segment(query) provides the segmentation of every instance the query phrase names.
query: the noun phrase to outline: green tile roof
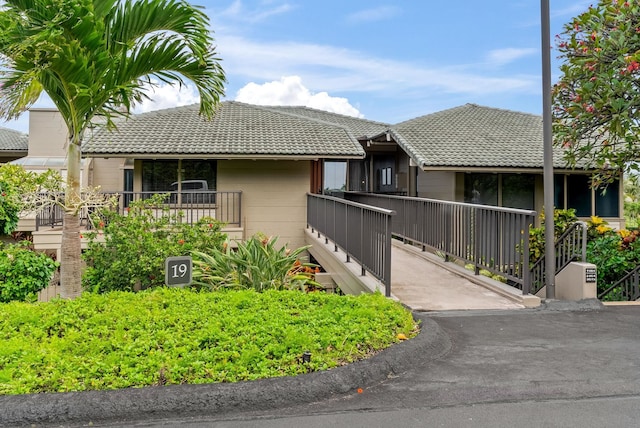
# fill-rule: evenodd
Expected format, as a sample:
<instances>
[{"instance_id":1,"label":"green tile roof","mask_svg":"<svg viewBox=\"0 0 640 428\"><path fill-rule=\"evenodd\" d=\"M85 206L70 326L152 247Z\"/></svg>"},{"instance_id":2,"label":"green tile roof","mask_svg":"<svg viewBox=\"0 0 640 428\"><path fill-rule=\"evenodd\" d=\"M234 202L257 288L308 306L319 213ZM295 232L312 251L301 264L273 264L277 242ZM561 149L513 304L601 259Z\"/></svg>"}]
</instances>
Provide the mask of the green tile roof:
<instances>
[{"instance_id":1,"label":"green tile roof","mask_svg":"<svg viewBox=\"0 0 640 428\"><path fill-rule=\"evenodd\" d=\"M198 105L186 106L134 115L127 120L119 123L117 130L110 132L104 130L97 133L83 144L83 153L92 156L116 155L141 157L158 155L205 156L219 157L226 156L291 158L304 157L364 157L364 151L349 128L312 117L288 113L281 109L258 106L231 101L224 101L211 121L207 121L198 115Z\"/></svg>"},{"instance_id":2,"label":"green tile roof","mask_svg":"<svg viewBox=\"0 0 640 428\"><path fill-rule=\"evenodd\" d=\"M480 106L473 104L467 104L462 106L415 118L392 126L391 134L401 147L419 164L424 167L511 168L543 168L543 132L542 117L536 115ZM554 168L565 168L566 164L562 156L562 150L555 148L554 153Z\"/></svg>"},{"instance_id":3,"label":"green tile roof","mask_svg":"<svg viewBox=\"0 0 640 428\"><path fill-rule=\"evenodd\" d=\"M24 151L26 155L28 149L28 136L20 132L6 128L0 127L0 152L5 151L15 152Z\"/></svg>"},{"instance_id":4,"label":"green tile roof","mask_svg":"<svg viewBox=\"0 0 640 428\"><path fill-rule=\"evenodd\" d=\"M295 106L268 106L269 110L279 111L297 116L311 118L347 128L358 138L364 137L368 137L385 132L390 126L389 124L330 112L307 107Z\"/></svg>"}]
</instances>

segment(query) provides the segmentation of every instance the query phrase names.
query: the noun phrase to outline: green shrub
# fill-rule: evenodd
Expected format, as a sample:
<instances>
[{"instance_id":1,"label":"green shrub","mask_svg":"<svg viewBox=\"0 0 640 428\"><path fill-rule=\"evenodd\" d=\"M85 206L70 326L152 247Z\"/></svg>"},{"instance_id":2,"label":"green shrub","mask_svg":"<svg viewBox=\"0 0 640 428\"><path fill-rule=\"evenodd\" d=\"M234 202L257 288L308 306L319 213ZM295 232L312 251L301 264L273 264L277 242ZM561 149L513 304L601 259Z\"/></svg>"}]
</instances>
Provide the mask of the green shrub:
<instances>
[{"instance_id":1,"label":"green shrub","mask_svg":"<svg viewBox=\"0 0 640 428\"><path fill-rule=\"evenodd\" d=\"M221 223L209 217L201 219L194 225L183 222L180 214L170 214L168 210L158 212L156 207L162 206L165 195L158 195L147 200L132 203L127 215L123 215L107 210L101 211L94 221L99 230L87 233L88 247L83 256L87 266L83 275L83 285L85 289L97 292L102 292L118 290L131 291L164 285L164 269L165 259L170 256L187 256L193 251L207 252L220 250L226 237L221 231Z\"/></svg>"},{"instance_id":2,"label":"green shrub","mask_svg":"<svg viewBox=\"0 0 640 428\"><path fill-rule=\"evenodd\" d=\"M171 384L227 382L293 375L336 367L368 356L399 341L400 334L410 337L416 334L416 325L410 312L397 303L378 294L344 296L322 293L302 293L291 291L269 291L262 293L250 291L196 292L188 289L158 288L138 293L114 292L103 294L85 293L76 300L56 300L35 305L23 303L0 304L0 336L3 340L0 350L0 394L17 394L112 389ZM303 364L301 357L305 351L311 351L311 361Z\"/></svg>"},{"instance_id":3,"label":"green shrub","mask_svg":"<svg viewBox=\"0 0 640 428\"><path fill-rule=\"evenodd\" d=\"M301 247L292 251L285 246L277 246L277 238L268 238L262 235L257 235L246 241L239 242L236 251L226 246L223 251L193 252L194 260L194 269L193 273L194 283L201 285L213 290L221 288L242 289L252 289L257 291L290 289L294 288L305 289L309 287L321 287L313 279L312 265L300 263L299 257L309 246Z\"/></svg>"},{"instance_id":4,"label":"green shrub","mask_svg":"<svg viewBox=\"0 0 640 428\"><path fill-rule=\"evenodd\" d=\"M545 221L544 212L540 213L541 226L537 228L530 228L529 237L530 261L532 264L539 259L544 256L545 250ZM568 227L579 220L575 213L575 209L554 209L554 240L558 238Z\"/></svg>"},{"instance_id":5,"label":"green shrub","mask_svg":"<svg viewBox=\"0 0 640 428\"><path fill-rule=\"evenodd\" d=\"M0 252L0 302L34 300L36 293L47 286L58 264L44 253L35 252L29 248L30 243L26 240L18 244L11 244L3 246Z\"/></svg>"},{"instance_id":6,"label":"green shrub","mask_svg":"<svg viewBox=\"0 0 640 428\"><path fill-rule=\"evenodd\" d=\"M20 212L23 208L23 202L24 194L31 193L43 190L59 190L59 185L63 182L58 172L51 170L39 174L25 170L22 166L10 164L5 164L0 167L0 234L5 235L12 233L17 227Z\"/></svg>"}]
</instances>

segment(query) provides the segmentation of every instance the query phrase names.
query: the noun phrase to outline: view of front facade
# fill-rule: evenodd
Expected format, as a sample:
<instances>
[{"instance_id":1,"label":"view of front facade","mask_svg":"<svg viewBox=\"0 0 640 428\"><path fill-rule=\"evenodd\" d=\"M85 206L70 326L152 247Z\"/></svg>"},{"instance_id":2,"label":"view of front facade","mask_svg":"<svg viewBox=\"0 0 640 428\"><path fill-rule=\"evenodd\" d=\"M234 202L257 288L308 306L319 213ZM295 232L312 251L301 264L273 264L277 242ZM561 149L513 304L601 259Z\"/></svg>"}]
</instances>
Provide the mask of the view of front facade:
<instances>
[{"instance_id":1,"label":"view of front facade","mask_svg":"<svg viewBox=\"0 0 640 428\"><path fill-rule=\"evenodd\" d=\"M235 102L223 102L213 120L208 122L198 116L197 106L180 107L136 115L119 123L116 132L99 131L87 136L83 149L83 186L99 186L103 192L120 193L123 206L137 198L154 193L173 192L172 207L190 212L193 219L200 215L212 215L226 223L226 230L232 239L243 239L260 232L279 237L279 242L294 247L304 245L304 229L306 225L306 193L353 191L403 195L542 211L542 122L539 116L478 106L470 104L392 125L302 107L258 106ZM621 187L616 181L604 193L590 189L588 171L566 169L561 153L557 151L554 161L556 181L555 199L557 208L575 208L579 217L599 215L615 226L623 227ZM55 166L64 172L64 145L66 129L56 110L40 109L31 112L28 156L15 162L33 170ZM40 227L41 242L54 246L55 230ZM35 229L32 223L22 221L22 230Z\"/></svg>"}]
</instances>

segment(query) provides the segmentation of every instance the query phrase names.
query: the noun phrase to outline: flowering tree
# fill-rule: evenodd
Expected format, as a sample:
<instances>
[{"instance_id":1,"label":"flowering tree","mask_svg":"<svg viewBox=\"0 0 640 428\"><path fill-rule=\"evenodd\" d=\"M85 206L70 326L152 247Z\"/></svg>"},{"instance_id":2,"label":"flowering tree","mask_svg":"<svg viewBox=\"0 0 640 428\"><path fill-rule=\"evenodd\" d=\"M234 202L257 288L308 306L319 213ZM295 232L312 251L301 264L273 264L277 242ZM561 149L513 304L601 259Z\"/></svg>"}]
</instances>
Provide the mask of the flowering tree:
<instances>
[{"instance_id":1,"label":"flowering tree","mask_svg":"<svg viewBox=\"0 0 640 428\"><path fill-rule=\"evenodd\" d=\"M572 165L584 165L598 170L593 184L597 185L612 181L628 166L637 167L632 161L638 160L640 129L639 115L640 109L640 7L637 0L602 0L564 26L564 32L557 36L557 47L564 62L561 68L563 74L553 90L554 142L565 149L567 161Z\"/></svg>"}]
</instances>

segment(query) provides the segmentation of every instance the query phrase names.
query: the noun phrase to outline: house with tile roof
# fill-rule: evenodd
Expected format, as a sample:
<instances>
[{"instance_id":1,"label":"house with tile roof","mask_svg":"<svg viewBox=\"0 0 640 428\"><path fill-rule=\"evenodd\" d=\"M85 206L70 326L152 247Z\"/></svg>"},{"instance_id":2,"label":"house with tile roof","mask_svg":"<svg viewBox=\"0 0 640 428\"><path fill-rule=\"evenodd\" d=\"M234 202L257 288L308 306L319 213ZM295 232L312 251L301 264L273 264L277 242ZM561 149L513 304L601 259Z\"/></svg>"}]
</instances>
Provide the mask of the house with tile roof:
<instances>
[{"instance_id":1,"label":"house with tile roof","mask_svg":"<svg viewBox=\"0 0 640 428\"><path fill-rule=\"evenodd\" d=\"M334 162L341 165L351 160L362 159L367 155L354 133L380 132L385 126L360 119L354 120L352 126L345 126L350 118L338 115L332 120L326 120L325 114L314 110L256 106L232 101L222 103L213 119L209 122L199 116L197 105L181 107L135 115L118 124L118 129L111 132L101 131L87 138L83 148L83 155L93 160L89 182L101 185L103 191L144 193L174 191L180 194L188 192L185 186L200 183L217 194L215 204L217 212L229 210L241 217L231 222L236 228L230 231L237 237L247 237L259 232L280 237L280 242L296 246L304 245L304 230L306 223L306 192L322 192L324 172ZM237 198L225 203L224 194L240 194ZM120 171L121 177L114 181L114 171Z\"/></svg>"},{"instance_id":2,"label":"house with tile roof","mask_svg":"<svg viewBox=\"0 0 640 428\"><path fill-rule=\"evenodd\" d=\"M4 163L9 162L27 155L28 147L28 136L20 132L11 129L0 127L0 163Z\"/></svg>"},{"instance_id":3,"label":"house with tile roof","mask_svg":"<svg viewBox=\"0 0 640 428\"><path fill-rule=\"evenodd\" d=\"M462 106L415 118L389 127L386 132L371 138L371 144L395 142L409 159L408 180L404 179L407 167L402 155L396 169L398 173L396 190L410 195L438 199L535 210L541 213L543 209L543 129L541 116L475 105L467 104ZM623 227L623 191L620 181L612 182L604 193L590 188L590 172L579 165L576 169L568 168L561 148L554 148L554 205L559 208L574 208L579 217L586 218L595 215L605 218L614 226ZM378 171L373 179L378 181L369 188L375 190L379 186ZM392 172L392 180L396 178Z\"/></svg>"},{"instance_id":4,"label":"house with tile roof","mask_svg":"<svg viewBox=\"0 0 640 428\"><path fill-rule=\"evenodd\" d=\"M213 215L228 223L226 231L234 238L245 238L259 232L280 237L280 242L296 246L304 245L304 230L306 222L306 194L348 190L425 197L435 199L493 205L542 211L543 191L542 179L543 163L542 120L539 116L470 104L423 116L393 125L302 107L252 105L233 101L224 101L211 122L200 117L196 105L138 114L120 122L116 131L99 130L87 136L83 148L83 184L100 187L105 192L117 192L134 198L153 193L175 192L177 196L171 202L179 209ZM579 216L600 215L616 226L622 226L622 186L614 182L604 195L590 188L588 171L567 169L560 150L554 156L556 206L576 208ZM43 110L32 112L31 144L40 148L40 152L52 147L64 156L65 127L56 111Z\"/></svg>"}]
</instances>

